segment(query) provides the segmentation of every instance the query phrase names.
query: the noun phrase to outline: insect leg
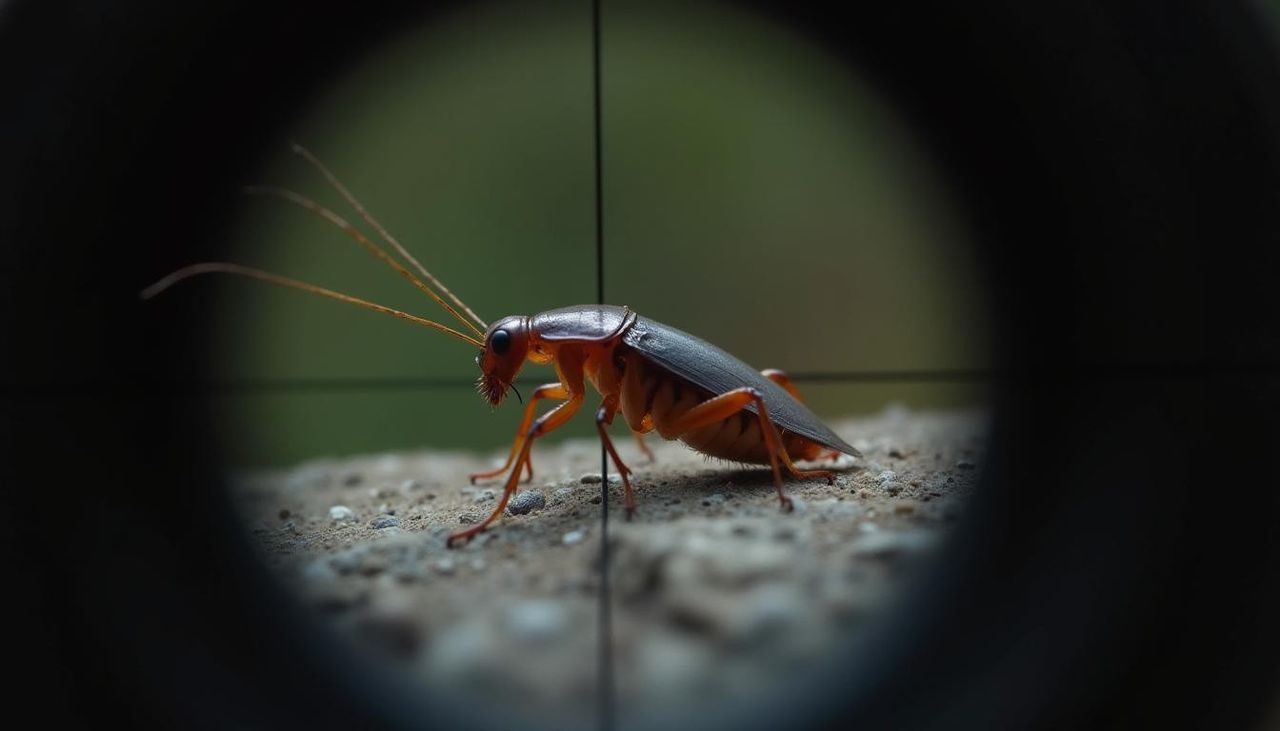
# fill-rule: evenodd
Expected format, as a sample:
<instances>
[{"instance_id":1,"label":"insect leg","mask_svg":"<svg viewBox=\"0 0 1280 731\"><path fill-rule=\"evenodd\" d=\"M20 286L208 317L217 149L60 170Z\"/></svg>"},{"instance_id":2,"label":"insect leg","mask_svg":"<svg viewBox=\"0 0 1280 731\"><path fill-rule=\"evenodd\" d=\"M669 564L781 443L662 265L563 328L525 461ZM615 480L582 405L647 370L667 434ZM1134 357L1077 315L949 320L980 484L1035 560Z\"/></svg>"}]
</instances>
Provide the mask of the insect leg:
<instances>
[{"instance_id":1,"label":"insect leg","mask_svg":"<svg viewBox=\"0 0 1280 731\"><path fill-rule=\"evenodd\" d=\"M645 362L638 354L631 352L626 356L619 399L619 406L640 450L651 464L655 459L653 453L644 442L644 434L654 429L652 418L647 414L648 388L645 376Z\"/></svg>"},{"instance_id":2,"label":"insect leg","mask_svg":"<svg viewBox=\"0 0 1280 731\"><path fill-rule=\"evenodd\" d=\"M789 511L793 509L792 501L786 494L783 487L779 465L779 455L789 463L789 458L773 425L761 392L754 388L742 387L727 392L703 402L685 412L674 420L663 433L679 435L722 420L741 411L751 404L756 405L762 433L770 459L776 488L783 509Z\"/></svg>"},{"instance_id":3,"label":"insect leg","mask_svg":"<svg viewBox=\"0 0 1280 731\"><path fill-rule=\"evenodd\" d=\"M563 425L575 414L584 399L581 390L570 394L569 399L537 419L525 434L515 462L517 468L512 470L507 479L502 496L495 510L482 522L469 528L451 534L447 540L447 547L456 547L470 540L483 531L501 515L519 483L520 471L519 466L529 459L529 452L535 439Z\"/></svg>"},{"instance_id":4,"label":"insect leg","mask_svg":"<svg viewBox=\"0 0 1280 731\"><path fill-rule=\"evenodd\" d=\"M795 477L800 479L817 478L825 479L830 484L834 484L835 472L828 470L802 470L797 468L784 448L780 452L780 456L789 472ZM835 451L837 457L841 454Z\"/></svg>"},{"instance_id":5,"label":"insect leg","mask_svg":"<svg viewBox=\"0 0 1280 731\"><path fill-rule=\"evenodd\" d=\"M596 424L602 443L610 455L621 476L624 487L624 503L627 516L629 520L635 512L636 506L629 478L631 471L621 460L607 432L606 427L611 424L618 408L618 395L610 395L605 397L596 414Z\"/></svg>"},{"instance_id":6,"label":"insect leg","mask_svg":"<svg viewBox=\"0 0 1280 731\"><path fill-rule=\"evenodd\" d=\"M470 483L474 484L479 479L489 479L505 473L510 467L533 420L535 408L538 401L542 399L555 399L564 400L569 398L569 392L558 382L542 385L533 391L525 410L524 416L518 428L508 457L502 467L491 471L474 473L469 475ZM528 472L528 479L532 479L532 470L531 463L526 461L525 466Z\"/></svg>"},{"instance_id":7,"label":"insect leg","mask_svg":"<svg viewBox=\"0 0 1280 731\"><path fill-rule=\"evenodd\" d=\"M761 374L770 380L776 383L783 388L799 402L804 403L805 401L799 390L784 371L777 369L766 369L761 371ZM821 458L838 459L842 454L838 451L829 449L820 455ZM792 472L798 476L810 476L800 474L788 463Z\"/></svg>"},{"instance_id":8,"label":"insect leg","mask_svg":"<svg viewBox=\"0 0 1280 731\"><path fill-rule=\"evenodd\" d=\"M654 462L655 458L652 452L645 442L644 433L636 430L632 430L632 433L639 448L646 457L648 462Z\"/></svg>"},{"instance_id":9,"label":"insect leg","mask_svg":"<svg viewBox=\"0 0 1280 731\"><path fill-rule=\"evenodd\" d=\"M776 383L783 388L794 397L798 401L805 402L800 392L784 371L777 369L766 369L761 371L761 375Z\"/></svg>"}]
</instances>

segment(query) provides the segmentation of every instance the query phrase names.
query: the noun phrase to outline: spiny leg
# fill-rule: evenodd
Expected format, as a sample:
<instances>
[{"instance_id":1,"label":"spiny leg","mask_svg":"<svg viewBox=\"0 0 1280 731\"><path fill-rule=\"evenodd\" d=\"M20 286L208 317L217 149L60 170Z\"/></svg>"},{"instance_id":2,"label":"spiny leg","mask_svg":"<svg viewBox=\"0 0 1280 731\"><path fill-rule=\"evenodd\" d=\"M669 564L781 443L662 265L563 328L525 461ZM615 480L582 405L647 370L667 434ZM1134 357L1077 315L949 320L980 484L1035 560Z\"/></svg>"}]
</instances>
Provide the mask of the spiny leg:
<instances>
[{"instance_id":1,"label":"spiny leg","mask_svg":"<svg viewBox=\"0 0 1280 731\"><path fill-rule=\"evenodd\" d=\"M596 412L596 424L602 443L610 455L621 476L624 487L624 503L627 519L631 518L635 512L636 506L632 489L629 479L630 470L621 460L607 432L607 426L611 425L618 407L618 398L615 394L606 397Z\"/></svg>"},{"instance_id":2,"label":"spiny leg","mask_svg":"<svg viewBox=\"0 0 1280 731\"><path fill-rule=\"evenodd\" d=\"M501 467L490 471L474 473L469 475L469 479L472 485L479 479L489 479L503 474L510 468L515 457L519 453L521 444L534 418L534 412L537 402L542 399L556 399L563 400L569 398L569 392L561 383L555 382L542 385L533 391L521 422L517 430L508 458ZM527 460L524 464L527 474L526 482L532 479L532 470L531 461Z\"/></svg>"},{"instance_id":3,"label":"spiny leg","mask_svg":"<svg viewBox=\"0 0 1280 731\"><path fill-rule=\"evenodd\" d=\"M783 487L779 465L779 452L789 463L789 458L782 447L780 438L774 428L760 390L750 387L741 387L722 394L697 405L675 419L663 433L683 434L722 420L739 412L754 403L757 407L757 415L770 459L775 485L782 508L787 511L793 510L793 504Z\"/></svg>"},{"instance_id":4,"label":"spiny leg","mask_svg":"<svg viewBox=\"0 0 1280 731\"><path fill-rule=\"evenodd\" d=\"M558 428L568 421L579 408L584 398L579 391L570 395L569 399L537 419L525 434L515 463L518 468L511 470L507 479L502 496L495 510L482 522L469 528L453 533L448 537L446 546L452 548L470 540L483 531L502 514L519 481L520 470L518 466L528 460L531 447L535 439Z\"/></svg>"},{"instance_id":5,"label":"spiny leg","mask_svg":"<svg viewBox=\"0 0 1280 731\"><path fill-rule=\"evenodd\" d=\"M799 402L805 403L805 400L786 372L779 369L766 369L761 371L762 375L782 387ZM820 455L820 457L834 460L839 459L842 453L836 450L828 449ZM799 476L798 472L788 463L793 473Z\"/></svg>"}]
</instances>

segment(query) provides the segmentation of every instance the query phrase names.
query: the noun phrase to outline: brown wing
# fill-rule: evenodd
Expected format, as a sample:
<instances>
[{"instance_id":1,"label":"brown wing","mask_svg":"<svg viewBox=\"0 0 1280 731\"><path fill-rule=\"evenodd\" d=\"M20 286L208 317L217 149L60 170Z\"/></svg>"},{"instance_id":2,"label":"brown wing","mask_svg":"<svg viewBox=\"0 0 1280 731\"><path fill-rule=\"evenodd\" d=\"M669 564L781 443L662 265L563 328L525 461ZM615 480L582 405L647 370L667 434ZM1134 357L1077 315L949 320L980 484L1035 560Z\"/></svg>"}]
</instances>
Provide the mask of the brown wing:
<instances>
[{"instance_id":1,"label":"brown wing","mask_svg":"<svg viewBox=\"0 0 1280 731\"><path fill-rule=\"evenodd\" d=\"M827 447L857 457L862 455L837 435L803 404L751 366L712 344L678 329L643 317L637 317L635 323L623 334L624 342L661 367L716 395L745 386L754 387L761 392L772 419L777 425ZM746 407L755 414L755 405Z\"/></svg>"},{"instance_id":2,"label":"brown wing","mask_svg":"<svg viewBox=\"0 0 1280 731\"><path fill-rule=\"evenodd\" d=\"M607 305L578 305L546 311L535 315L531 319L531 327L541 339L551 341L601 341L614 337L636 320L636 314L626 307Z\"/></svg>"}]
</instances>

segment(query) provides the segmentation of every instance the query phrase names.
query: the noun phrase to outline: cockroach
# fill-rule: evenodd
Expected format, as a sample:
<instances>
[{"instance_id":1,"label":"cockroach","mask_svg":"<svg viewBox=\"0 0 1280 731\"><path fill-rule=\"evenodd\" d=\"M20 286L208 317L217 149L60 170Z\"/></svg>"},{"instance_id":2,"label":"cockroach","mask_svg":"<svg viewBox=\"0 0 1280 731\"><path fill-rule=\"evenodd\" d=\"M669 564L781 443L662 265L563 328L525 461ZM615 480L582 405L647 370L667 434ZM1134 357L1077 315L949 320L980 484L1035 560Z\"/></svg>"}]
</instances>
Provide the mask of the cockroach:
<instances>
[{"instance_id":1,"label":"cockroach","mask_svg":"<svg viewBox=\"0 0 1280 731\"><path fill-rule=\"evenodd\" d=\"M681 441L698 452L732 462L770 465L780 507L787 512L794 507L783 486L782 467L795 477L834 480L833 470L797 468L795 461L861 455L810 411L785 373L773 369L758 371L719 347L673 327L642 316L623 305L575 305L531 315L511 315L488 325L437 279L370 214L325 165L296 143L292 150L314 167L371 228L422 275L421 279L342 217L309 198L282 188L249 187L247 193L281 197L332 223L434 300L470 332L464 332L430 320L311 284L241 265L221 262L198 263L173 272L140 293L147 300L182 280L200 274L220 272L246 276L342 301L429 327L480 349L474 360L481 371L476 388L492 407L500 406L525 363L553 365L558 379L533 390L505 463L497 469L470 475L471 482L507 475L501 500L486 520L450 535L446 544L452 548L473 539L501 516L524 471L532 479L531 448L536 440L565 424L580 409L587 395L584 382L589 381L603 397L594 417L599 437L623 480L625 513L631 518L637 508L630 480L632 470L623 463L606 429L620 411L645 454L652 459L642 436L655 431L664 439ZM545 399L563 402L535 418L536 405Z\"/></svg>"}]
</instances>

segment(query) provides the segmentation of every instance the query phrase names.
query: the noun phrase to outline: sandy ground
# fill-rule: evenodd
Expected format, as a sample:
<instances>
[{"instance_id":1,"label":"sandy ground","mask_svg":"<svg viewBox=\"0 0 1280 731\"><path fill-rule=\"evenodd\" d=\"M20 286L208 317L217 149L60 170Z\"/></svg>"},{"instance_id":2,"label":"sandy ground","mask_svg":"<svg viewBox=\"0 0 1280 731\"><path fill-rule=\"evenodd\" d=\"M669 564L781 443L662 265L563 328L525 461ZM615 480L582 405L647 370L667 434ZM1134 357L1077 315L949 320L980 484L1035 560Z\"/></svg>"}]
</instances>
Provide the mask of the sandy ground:
<instances>
[{"instance_id":1,"label":"sandy ground","mask_svg":"<svg viewBox=\"0 0 1280 731\"><path fill-rule=\"evenodd\" d=\"M616 439L624 461L633 467L639 511L631 522L621 520L621 484L611 481L610 543L618 709L621 719L659 718L759 695L789 669L812 660L887 604L919 558L930 554L957 518L976 480L986 426L981 412L910 412L893 406L875 417L833 421L830 426L864 453L863 459L841 458L837 481L790 482L797 510L782 514L768 470L719 464L676 444L650 438L656 460L648 464L630 439ZM506 449L485 455L427 450L310 461L287 471L243 475L237 490L266 560L346 637L444 693L558 724L588 724L595 710L599 570L600 448L593 439L534 448L535 478L514 501L529 512L505 516L495 527L459 550L445 548L448 533L485 517L496 505L497 482L469 486L467 473L501 465Z\"/></svg>"}]
</instances>

